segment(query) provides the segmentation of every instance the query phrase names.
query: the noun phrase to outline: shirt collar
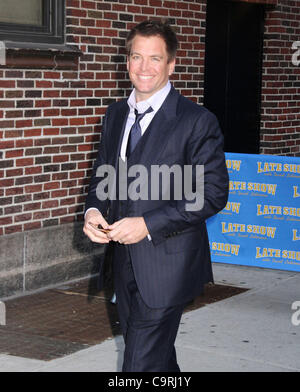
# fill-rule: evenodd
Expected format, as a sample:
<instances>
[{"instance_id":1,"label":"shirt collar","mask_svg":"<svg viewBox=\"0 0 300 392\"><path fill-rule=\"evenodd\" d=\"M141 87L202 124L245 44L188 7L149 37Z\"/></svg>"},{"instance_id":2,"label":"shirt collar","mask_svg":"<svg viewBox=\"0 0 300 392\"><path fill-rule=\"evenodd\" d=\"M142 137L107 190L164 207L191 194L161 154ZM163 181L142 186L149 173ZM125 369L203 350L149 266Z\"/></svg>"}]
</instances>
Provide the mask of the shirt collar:
<instances>
[{"instance_id":1,"label":"shirt collar","mask_svg":"<svg viewBox=\"0 0 300 392\"><path fill-rule=\"evenodd\" d=\"M166 85L146 100L138 102L139 103L136 102L135 93L135 89L133 89L127 101L128 104L131 110L133 110L137 109L139 113L141 113L148 109L151 106L154 112L157 112L163 103L169 92L171 88L171 84L169 80Z\"/></svg>"}]
</instances>

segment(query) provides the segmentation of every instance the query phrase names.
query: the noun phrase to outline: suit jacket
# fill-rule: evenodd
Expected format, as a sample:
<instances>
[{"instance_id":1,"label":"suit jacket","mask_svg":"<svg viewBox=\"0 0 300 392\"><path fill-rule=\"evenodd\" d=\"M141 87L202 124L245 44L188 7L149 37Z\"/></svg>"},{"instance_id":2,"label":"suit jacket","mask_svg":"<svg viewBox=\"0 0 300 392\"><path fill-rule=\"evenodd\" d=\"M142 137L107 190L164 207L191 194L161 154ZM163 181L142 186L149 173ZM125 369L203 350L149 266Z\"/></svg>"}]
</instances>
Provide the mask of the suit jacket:
<instances>
[{"instance_id":1,"label":"suit jacket","mask_svg":"<svg viewBox=\"0 0 300 392\"><path fill-rule=\"evenodd\" d=\"M96 171L100 165L109 164L117 168L121 144L129 109L126 99L109 106L104 121L100 147L94 168L86 203L86 210L91 207L97 207L110 223L125 216L143 216L151 237L151 242L147 237L135 244L128 245L136 281L143 300L149 307L156 308L184 303L190 301L202 292L204 284L213 280L209 244L205 221L225 207L228 195L228 176L223 149L223 137L216 117L205 108L194 103L181 95L173 87L137 145L127 163L129 168L138 163L151 172L151 165L194 165L204 165L204 206L198 211L186 211L186 199L176 200L174 196L174 183L170 182L170 200L151 200L151 175L148 182L148 200L99 201L96 192L98 183L103 178L97 178Z\"/></svg>"}]
</instances>

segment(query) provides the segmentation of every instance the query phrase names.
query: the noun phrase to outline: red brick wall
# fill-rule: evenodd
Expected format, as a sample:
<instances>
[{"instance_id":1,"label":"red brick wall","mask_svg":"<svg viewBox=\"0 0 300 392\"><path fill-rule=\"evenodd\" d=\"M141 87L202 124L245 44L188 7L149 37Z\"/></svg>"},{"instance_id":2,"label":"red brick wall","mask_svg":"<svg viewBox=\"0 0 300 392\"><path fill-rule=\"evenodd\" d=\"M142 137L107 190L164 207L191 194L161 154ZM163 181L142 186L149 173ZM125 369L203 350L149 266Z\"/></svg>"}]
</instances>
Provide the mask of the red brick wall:
<instances>
[{"instance_id":1,"label":"red brick wall","mask_svg":"<svg viewBox=\"0 0 300 392\"><path fill-rule=\"evenodd\" d=\"M131 87L126 75L124 44L127 31L135 24L147 18L169 18L177 31L180 42L176 70L172 80L176 88L189 98L202 104L204 71L206 0L140 0L100 1L66 0L67 7L66 28L67 44L79 47L83 53L79 60L78 67L42 68L0 67L0 235L9 234L82 220L85 197L92 165L98 145L102 117L109 103L127 96ZM300 68L292 64L292 43L300 39L299 0L278 0L278 7L267 10L265 34L262 89L261 154L300 155L299 94L299 78Z\"/></svg>"},{"instance_id":2,"label":"red brick wall","mask_svg":"<svg viewBox=\"0 0 300 392\"><path fill-rule=\"evenodd\" d=\"M0 235L8 234L73 222L82 219L86 191L93 159L98 145L102 117L108 104L115 100L126 97L130 88L126 73L124 45L126 33L135 24L147 18L169 18L176 29L181 44L178 56L176 71L172 79L175 85L183 94L196 101L202 102L203 92L205 22L205 0L173 1L147 0L93 1L67 0L66 23L67 43L77 45L83 53L79 61L78 69L1 68L0 73Z\"/></svg>"},{"instance_id":3,"label":"red brick wall","mask_svg":"<svg viewBox=\"0 0 300 392\"><path fill-rule=\"evenodd\" d=\"M300 66L293 65L292 61L292 57L295 50L292 50L293 42L300 41L300 1L284 0L279 0L276 8L268 10L266 14L263 67L262 86L262 107L261 130L261 153L283 155L300 156Z\"/></svg>"}]
</instances>

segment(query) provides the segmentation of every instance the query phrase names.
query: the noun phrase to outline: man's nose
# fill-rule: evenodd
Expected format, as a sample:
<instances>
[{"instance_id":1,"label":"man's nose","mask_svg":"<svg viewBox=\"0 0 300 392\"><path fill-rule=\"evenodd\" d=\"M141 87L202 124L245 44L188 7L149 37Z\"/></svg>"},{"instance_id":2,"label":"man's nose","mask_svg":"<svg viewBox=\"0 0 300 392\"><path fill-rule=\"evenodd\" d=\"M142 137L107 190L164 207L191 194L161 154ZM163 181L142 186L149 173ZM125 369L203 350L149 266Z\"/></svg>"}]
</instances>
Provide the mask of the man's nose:
<instances>
[{"instance_id":1,"label":"man's nose","mask_svg":"<svg viewBox=\"0 0 300 392\"><path fill-rule=\"evenodd\" d=\"M145 72L146 71L148 70L149 66L149 61L147 59L143 59L140 64L140 67L141 71Z\"/></svg>"}]
</instances>

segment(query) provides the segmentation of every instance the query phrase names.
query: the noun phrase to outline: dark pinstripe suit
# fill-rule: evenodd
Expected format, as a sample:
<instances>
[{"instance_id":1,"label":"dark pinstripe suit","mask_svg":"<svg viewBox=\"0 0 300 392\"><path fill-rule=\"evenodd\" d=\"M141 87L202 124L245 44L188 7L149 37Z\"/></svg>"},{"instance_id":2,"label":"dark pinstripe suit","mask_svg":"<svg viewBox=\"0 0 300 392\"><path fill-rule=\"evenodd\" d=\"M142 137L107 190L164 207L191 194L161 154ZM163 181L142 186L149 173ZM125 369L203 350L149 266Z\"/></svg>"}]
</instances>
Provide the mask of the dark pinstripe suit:
<instances>
[{"instance_id":1,"label":"dark pinstripe suit","mask_svg":"<svg viewBox=\"0 0 300 392\"><path fill-rule=\"evenodd\" d=\"M185 98L172 88L169 94L147 129L128 161L128 168L135 164L144 165L150 174L151 165L204 165L204 207L199 211L191 212L185 211L186 200L150 200L151 179L149 177L149 200L104 201L100 202L96 196L96 188L99 180L95 175L96 168L103 164L117 165L123 133L128 113L128 106L125 99L110 106L107 111L104 123L102 139L86 203L86 210L91 207L97 207L105 217L108 213L109 224L125 216L143 216L152 240L145 239L135 244L117 246L114 263L117 298L118 301L118 290L124 271L119 258L128 259L132 269L139 295L146 306L152 309L159 309L176 306L180 307L200 294L203 288L203 284L213 280L208 239L205 220L219 211L226 205L228 193L228 177L223 150L223 138L217 121L214 115L204 108Z\"/></svg>"}]
</instances>

